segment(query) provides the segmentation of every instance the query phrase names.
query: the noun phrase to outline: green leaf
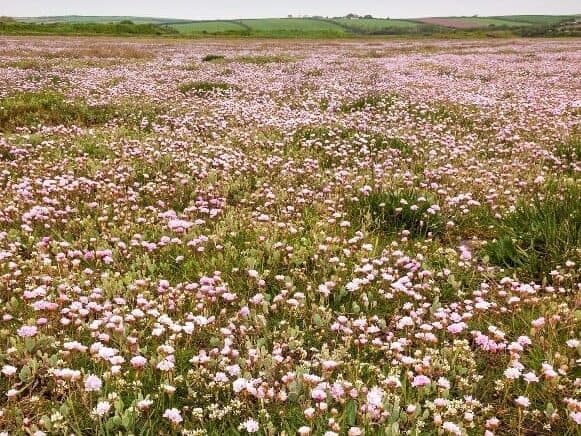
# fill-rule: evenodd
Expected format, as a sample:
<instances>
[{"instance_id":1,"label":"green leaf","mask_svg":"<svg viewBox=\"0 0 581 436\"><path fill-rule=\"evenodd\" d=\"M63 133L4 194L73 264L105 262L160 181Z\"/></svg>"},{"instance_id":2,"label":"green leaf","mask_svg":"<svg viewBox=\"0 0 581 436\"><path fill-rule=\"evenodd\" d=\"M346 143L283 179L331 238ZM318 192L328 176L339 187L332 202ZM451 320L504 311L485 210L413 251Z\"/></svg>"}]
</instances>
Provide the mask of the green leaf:
<instances>
[{"instance_id":1,"label":"green leaf","mask_svg":"<svg viewBox=\"0 0 581 436\"><path fill-rule=\"evenodd\" d=\"M24 366L21 370L19 374L19 377L22 382L25 383L30 380L32 373L29 367L28 366Z\"/></svg>"},{"instance_id":2,"label":"green leaf","mask_svg":"<svg viewBox=\"0 0 581 436\"><path fill-rule=\"evenodd\" d=\"M354 426L356 422L357 414L357 404L354 400L350 399L347 403L345 410L345 416L347 425L352 426Z\"/></svg>"},{"instance_id":3,"label":"green leaf","mask_svg":"<svg viewBox=\"0 0 581 436\"><path fill-rule=\"evenodd\" d=\"M318 326L320 326L323 324L323 320L320 314L315 313L312 318L314 324Z\"/></svg>"},{"instance_id":4,"label":"green leaf","mask_svg":"<svg viewBox=\"0 0 581 436\"><path fill-rule=\"evenodd\" d=\"M36 342L34 338L25 338L25 348L27 352L31 353L34 349L36 345Z\"/></svg>"}]
</instances>

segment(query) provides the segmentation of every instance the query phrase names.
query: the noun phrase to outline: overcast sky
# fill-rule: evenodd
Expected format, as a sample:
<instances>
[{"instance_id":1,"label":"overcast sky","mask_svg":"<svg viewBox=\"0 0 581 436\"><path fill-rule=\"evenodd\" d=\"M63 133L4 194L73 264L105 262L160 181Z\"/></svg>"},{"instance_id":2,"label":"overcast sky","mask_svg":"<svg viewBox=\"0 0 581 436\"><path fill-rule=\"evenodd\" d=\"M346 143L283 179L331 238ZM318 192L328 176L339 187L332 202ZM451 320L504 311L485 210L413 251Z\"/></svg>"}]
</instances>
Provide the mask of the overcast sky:
<instances>
[{"instance_id":1,"label":"overcast sky","mask_svg":"<svg viewBox=\"0 0 581 436\"><path fill-rule=\"evenodd\" d=\"M203 1L189 0L0 0L0 16L91 15L122 15L201 19L230 18L274 17L305 14L309 15L340 16L348 13L369 14L380 17L415 17L461 15L546 14L568 14L581 12L581 0L575 0L382 0L298 0L288 1L266 0L207 0Z\"/></svg>"}]
</instances>

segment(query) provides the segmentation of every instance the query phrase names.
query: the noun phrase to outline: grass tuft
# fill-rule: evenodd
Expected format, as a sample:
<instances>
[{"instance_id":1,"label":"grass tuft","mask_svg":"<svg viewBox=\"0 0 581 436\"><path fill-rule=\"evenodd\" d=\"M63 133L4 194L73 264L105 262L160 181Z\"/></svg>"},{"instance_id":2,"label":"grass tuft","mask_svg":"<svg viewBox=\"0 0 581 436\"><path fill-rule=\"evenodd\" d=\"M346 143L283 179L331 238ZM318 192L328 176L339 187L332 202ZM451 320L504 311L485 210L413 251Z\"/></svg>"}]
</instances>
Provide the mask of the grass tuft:
<instances>
[{"instance_id":1,"label":"grass tuft","mask_svg":"<svg viewBox=\"0 0 581 436\"><path fill-rule=\"evenodd\" d=\"M23 127L29 127L37 125L74 125L83 127L101 125L115 118L120 118L129 123L139 123L144 116L151 120L156 114L155 108L117 105L110 104L96 105L91 105L79 100L68 100L61 94L50 91L41 91L39 92L25 92L6 97L0 99L0 131L11 131L16 128Z\"/></svg>"},{"instance_id":2,"label":"grass tuft","mask_svg":"<svg viewBox=\"0 0 581 436\"><path fill-rule=\"evenodd\" d=\"M581 209L579 202L581 195L581 184L573 182L562 190L550 186L548 194L543 197L539 196L531 203L522 203L518 205L515 211L505 216L497 225L497 238L486 246L484 250L489 257L491 262L503 267L518 269L532 279L540 280L558 265L562 265L567 260L579 259L581 243Z\"/></svg>"},{"instance_id":3,"label":"grass tuft","mask_svg":"<svg viewBox=\"0 0 581 436\"><path fill-rule=\"evenodd\" d=\"M242 56L235 59L238 62L258 65L262 65L274 63L286 63L291 61L291 58L285 56L279 55L263 55L259 56Z\"/></svg>"},{"instance_id":4,"label":"grass tuft","mask_svg":"<svg viewBox=\"0 0 581 436\"><path fill-rule=\"evenodd\" d=\"M112 106L90 106L82 102L74 101L68 101L60 94L52 92L27 92L0 99L0 131L5 131L17 127L29 126L42 123L50 125L73 124L86 126L102 124L112 117L114 109Z\"/></svg>"},{"instance_id":5,"label":"grass tuft","mask_svg":"<svg viewBox=\"0 0 581 436\"><path fill-rule=\"evenodd\" d=\"M185 94L193 91L197 94L206 94L224 91L233 90L237 88L229 83L221 82L197 81L195 82L187 82L179 86L179 91Z\"/></svg>"},{"instance_id":6,"label":"grass tuft","mask_svg":"<svg viewBox=\"0 0 581 436\"><path fill-rule=\"evenodd\" d=\"M202 59L203 62L211 62L220 61L225 59L225 56L221 55L211 54L205 55Z\"/></svg>"},{"instance_id":7,"label":"grass tuft","mask_svg":"<svg viewBox=\"0 0 581 436\"><path fill-rule=\"evenodd\" d=\"M394 103L395 99L393 95L367 95L359 98L353 101L347 102L340 106L340 110L345 113L354 112L360 111L369 108L378 108L384 110L389 110Z\"/></svg>"},{"instance_id":8,"label":"grass tuft","mask_svg":"<svg viewBox=\"0 0 581 436\"><path fill-rule=\"evenodd\" d=\"M366 225L373 231L379 232L391 235L403 230L410 231L410 238L423 238L430 234L434 235L442 233L445 228L445 223L440 213L431 208L436 203L431 196L414 190L403 190L399 191L375 191L360 197L358 202L348 203L348 213L351 221L358 227Z\"/></svg>"},{"instance_id":9,"label":"grass tuft","mask_svg":"<svg viewBox=\"0 0 581 436\"><path fill-rule=\"evenodd\" d=\"M581 134L576 134L567 139L557 144L554 151L555 155L568 165L572 165L581 162Z\"/></svg>"}]
</instances>

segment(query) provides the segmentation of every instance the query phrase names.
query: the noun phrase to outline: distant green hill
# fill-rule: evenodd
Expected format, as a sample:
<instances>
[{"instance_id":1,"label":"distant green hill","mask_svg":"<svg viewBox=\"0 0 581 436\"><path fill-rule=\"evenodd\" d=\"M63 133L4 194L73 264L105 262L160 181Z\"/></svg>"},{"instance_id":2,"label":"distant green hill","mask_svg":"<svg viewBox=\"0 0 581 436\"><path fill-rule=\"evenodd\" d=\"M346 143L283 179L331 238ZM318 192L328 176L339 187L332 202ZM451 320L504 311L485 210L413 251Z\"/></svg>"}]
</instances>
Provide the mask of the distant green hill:
<instances>
[{"instance_id":1,"label":"distant green hill","mask_svg":"<svg viewBox=\"0 0 581 436\"><path fill-rule=\"evenodd\" d=\"M123 21L131 21L136 24L154 24L176 22L189 21L189 20L166 18L138 17L134 16L90 16L69 15L65 16L28 17L19 17L15 20L31 23L112 23L117 23Z\"/></svg>"},{"instance_id":2,"label":"distant green hill","mask_svg":"<svg viewBox=\"0 0 581 436\"><path fill-rule=\"evenodd\" d=\"M558 27L564 22L574 23L581 15L520 15L485 17L441 17L404 19L344 17L327 18L323 17L249 19L231 20L192 20L168 18L125 16L71 16L29 17L16 18L16 23L0 19L0 33L49 33L146 34L196 36L247 36L270 37L338 37L377 35L450 34L450 32L470 32L474 34L493 31L499 34L531 36L554 36L562 34L570 35L572 27Z\"/></svg>"}]
</instances>

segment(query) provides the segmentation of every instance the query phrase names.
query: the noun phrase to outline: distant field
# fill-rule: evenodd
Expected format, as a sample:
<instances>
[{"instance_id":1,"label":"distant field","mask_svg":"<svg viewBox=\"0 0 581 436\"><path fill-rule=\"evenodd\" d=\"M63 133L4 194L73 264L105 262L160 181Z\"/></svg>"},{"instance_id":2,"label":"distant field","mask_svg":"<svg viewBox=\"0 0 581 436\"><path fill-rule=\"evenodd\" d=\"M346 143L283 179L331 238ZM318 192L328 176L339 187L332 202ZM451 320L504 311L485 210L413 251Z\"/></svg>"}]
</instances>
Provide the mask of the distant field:
<instances>
[{"instance_id":1,"label":"distant field","mask_svg":"<svg viewBox=\"0 0 581 436\"><path fill-rule=\"evenodd\" d=\"M337 19L333 19L333 21L352 28L359 28L366 31L377 31L391 28L414 29L418 27L418 23L408 20L386 19L364 19L366 18L358 19L339 18Z\"/></svg>"},{"instance_id":2,"label":"distant field","mask_svg":"<svg viewBox=\"0 0 581 436\"><path fill-rule=\"evenodd\" d=\"M512 23L526 24L547 25L558 23L558 22L572 18L572 16L564 15L513 15L511 16L507 16L489 17L502 21L508 21Z\"/></svg>"},{"instance_id":3,"label":"distant field","mask_svg":"<svg viewBox=\"0 0 581 436\"><path fill-rule=\"evenodd\" d=\"M181 33L186 34L209 33L216 33L214 34L232 32L238 32L246 30L246 27L238 23L231 21L198 21L200 22L195 22L171 24L170 26Z\"/></svg>"},{"instance_id":4,"label":"distant field","mask_svg":"<svg viewBox=\"0 0 581 436\"><path fill-rule=\"evenodd\" d=\"M18 18L18 21L33 23L114 23L128 20L133 22L136 24L154 24L176 22L182 22L186 20L167 18L142 17L128 16L80 16L73 15L69 16L34 17L26 17Z\"/></svg>"},{"instance_id":5,"label":"distant field","mask_svg":"<svg viewBox=\"0 0 581 436\"><path fill-rule=\"evenodd\" d=\"M22 25L26 23L35 28L27 29L16 29L5 26L0 28L1 33L58 33L58 29L45 28L40 25L67 26L77 26L88 25L96 28L85 31L79 28L72 29L72 33L108 33L96 26L124 25L131 24L121 22L130 21L137 25L147 25L156 26L155 33L160 34L177 33L185 36L224 35L236 36L281 37L306 37L310 38L341 37L358 35L403 34L439 34L457 30L480 32L501 27L505 32L509 27L512 35L531 36L553 35L559 31L547 28L558 25L565 20L570 20L580 16L520 15L510 16L477 17L433 17L400 19L378 18L326 18L322 17L300 18L272 18L227 20L193 20L166 18L123 16L74 16L24 17L15 19ZM63 33L70 33L71 29L63 27ZM125 28L123 33L136 33Z\"/></svg>"},{"instance_id":6,"label":"distant field","mask_svg":"<svg viewBox=\"0 0 581 436\"><path fill-rule=\"evenodd\" d=\"M502 19L481 17L431 17L427 18L422 18L414 20L421 23L459 29L471 29L488 27L493 26L514 26L512 27L526 26L532 24L522 21L513 21L506 19Z\"/></svg>"},{"instance_id":7,"label":"distant field","mask_svg":"<svg viewBox=\"0 0 581 436\"><path fill-rule=\"evenodd\" d=\"M271 19L258 19L240 20L240 22L245 24L254 31L261 33L281 32L298 33L303 32L312 34L320 32L327 33L344 33L347 31L339 25L330 21L304 18L284 18L282 19L275 18Z\"/></svg>"},{"instance_id":8,"label":"distant field","mask_svg":"<svg viewBox=\"0 0 581 436\"><path fill-rule=\"evenodd\" d=\"M173 28L184 34L223 34L240 33L264 36L316 36L321 35L338 36L348 34L348 30L341 25L330 20L321 20L305 18L274 18L270 19L255 19L233 20L209 21L194 21L187 23L178 23L169 25Z\"/></svg>"}]
</instances>

